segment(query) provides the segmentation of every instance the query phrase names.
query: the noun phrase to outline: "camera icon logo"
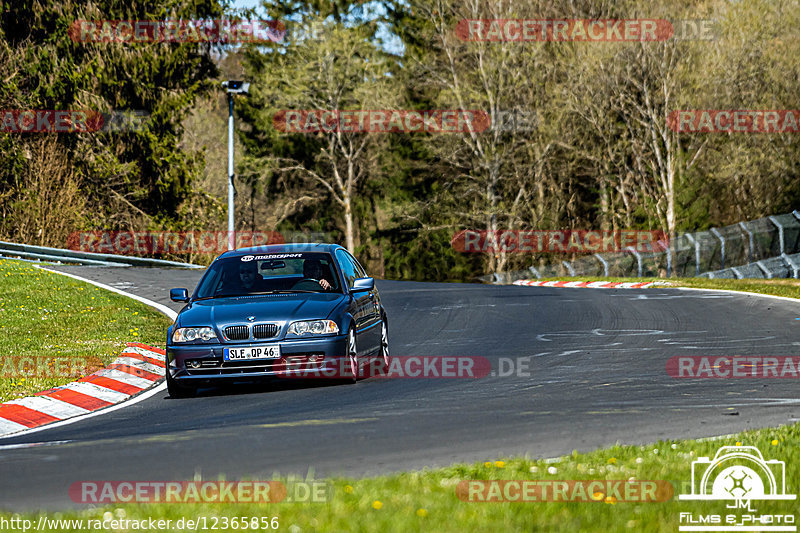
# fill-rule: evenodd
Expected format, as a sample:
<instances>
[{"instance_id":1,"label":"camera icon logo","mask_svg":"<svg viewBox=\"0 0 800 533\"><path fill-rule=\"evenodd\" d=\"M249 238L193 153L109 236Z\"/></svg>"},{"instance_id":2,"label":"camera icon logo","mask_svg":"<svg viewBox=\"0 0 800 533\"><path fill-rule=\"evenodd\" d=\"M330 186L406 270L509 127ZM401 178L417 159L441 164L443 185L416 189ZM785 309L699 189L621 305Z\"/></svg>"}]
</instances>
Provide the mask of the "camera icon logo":
<instances>
[{"instance_id":1,"label":"camera icon logo","mask_svg":"<svg viewBox=\"0 0 800 533\"><path fill-rule=\"evenodd\" d=\"M724 446L718 449L713 459L703 456L692 462L691 494L679 494L679 500L795 500L797 495L786 494L785 479L785 462L773 459L766 461L758 448L751 446Z\"/></svg>"}]
</instances>

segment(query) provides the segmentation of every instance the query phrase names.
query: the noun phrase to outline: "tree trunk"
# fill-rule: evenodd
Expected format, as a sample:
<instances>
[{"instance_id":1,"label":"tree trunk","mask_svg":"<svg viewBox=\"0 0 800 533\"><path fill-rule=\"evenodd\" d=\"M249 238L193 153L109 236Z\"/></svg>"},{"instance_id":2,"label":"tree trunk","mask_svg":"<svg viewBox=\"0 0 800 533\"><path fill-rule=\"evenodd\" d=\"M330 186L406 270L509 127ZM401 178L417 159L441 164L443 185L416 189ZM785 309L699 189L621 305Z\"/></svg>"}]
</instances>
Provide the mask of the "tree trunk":
<instances>
[{"instance_id":1,"label":"tree trunk","mask_svg":"<svg viewBox=\"0 0 800 533\"><path fill-rule=\"evenodd\" d=\"M351 204L351 199L350 195L345 195L344 199L345 217L345 231L346 247L351 254L355 254L354 233L353 216Z\"/></svg>"}]
</instances>

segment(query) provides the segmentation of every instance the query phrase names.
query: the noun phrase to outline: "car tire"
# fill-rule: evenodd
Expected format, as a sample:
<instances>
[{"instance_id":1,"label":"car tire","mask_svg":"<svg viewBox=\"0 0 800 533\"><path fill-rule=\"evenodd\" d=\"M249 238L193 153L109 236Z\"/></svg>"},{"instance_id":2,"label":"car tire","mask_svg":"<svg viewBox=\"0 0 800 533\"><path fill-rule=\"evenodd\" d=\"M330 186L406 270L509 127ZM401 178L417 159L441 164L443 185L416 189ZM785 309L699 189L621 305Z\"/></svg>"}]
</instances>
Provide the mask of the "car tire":
<instances>
[{"instance_id":1,"label":"car tire","mask_svg":"<svg viewBox=\"0 0 800 533\"><path fill-rule=\"evenodd\" d=\"M381 336L380 354L382 359L382 364L387 372L390 367L391 360L389 352L388 337L388 323L384 315L382 319Z\"/></svg>"},{"instance_id":2,"label":"car tire","mask_svg":"<svg viewBox=\"0 0 800 533\"><path fill-rule=\"evenodd\" d=\"M170 397L174 399L195 397L197 391L195 387L187 387L179 384L172 378L168 369L167 370L166 375L167 389Z\"/></svg>"},{"instance_id":3,"label":"car tire","mask_svg":"<svg viewBox=\"0 0 800 533\"><path fill-rule=\"evenodd\" d=\"M347 353L347 357L352 377L349 377L347 381L351 383L356 383L358 379L359 362L357 349L355 329L351 328L348 332Z\"/></svg>"}]
</instances>

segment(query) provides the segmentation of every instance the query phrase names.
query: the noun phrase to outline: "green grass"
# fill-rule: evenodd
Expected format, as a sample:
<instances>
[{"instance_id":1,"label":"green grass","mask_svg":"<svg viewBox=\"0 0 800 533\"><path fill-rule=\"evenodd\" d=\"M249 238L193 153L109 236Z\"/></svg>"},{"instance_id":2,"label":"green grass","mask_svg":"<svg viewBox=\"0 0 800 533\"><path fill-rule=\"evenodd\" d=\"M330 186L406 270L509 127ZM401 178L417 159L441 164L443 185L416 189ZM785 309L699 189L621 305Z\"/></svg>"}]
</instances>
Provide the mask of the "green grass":
<instances>
[{"instance_id":1,"label":"green grass","mask_svg":"<svg viewBox=\"0 0 800 533\"><path fill-rule=\"evenodd\" d=\"M3 349L3 357L0 363L0 402L24 396L81 378L75 371L88 370L110 363L131 340L157 346L164 346L166 329L170 323L169 319L159 312L129 298L103 290L86 283L35 268L29 263L10 260L0 260L0 345ZM20 362L35 356L36 365L43 363L42 369L33 375L20 370Z\"/></svg>"},{"instance_id":2,"label":"green grass","mask_svg":"<svg viewBox=\"0 0 800 533\"><path fill-rule=\"evenodd\" d=\"M58 513L58 517L92 519L107 517L134 519L153 517L168 519L207 517L279 517L280 531L306 532L357 531L374 532L553 531L623 531L678 532L680 512L727 514L725 503L678 501L677 494L688 492L692 461L702 456L713 457L719 446L740 444L758 447L766 458L786 461L787 492L798 493L800 476L800 426L793 425L744 432L733 437L711 440L664 441L646 446L616 446L584 454L576 453L554 460L513 458L488 458L486 463L461 464L443 468L360 479L336 478L328 480L333 487L332 497L325 503L229 504L172 504L112 505L85 511ZM615 503L600 496L597 502L472 503L460 500L456 494L456 485L465 480L515 479L528 480L587 480L594 479L631 480L663 480L671 483L676 493L671 500L660 503ZM796 511L796 501L784 502L756 502L758 513L770 512L788 514ZM36 522L38 515L29 514L25 517ZM78 531L64 527L63 531Z\"/></svg>"},{"instance_id":3,"label":"green grass","mask_svg":"<svg viewBox=\"0 0 800 533\"><path fill-rule=\"evenodd\" d=\"M360 479L333 478L326 480L333 487L331 499L324 503L234 504L114 504L91 509L47 514L48 519L167 519L171 520L221 517L278 517L280 531L299 532L363 531L367 532L559 531L624 531L677 532L680 512L728 514L725 503L679 501L677 495L688 491L692 461L702 456L712 457L721 445L757 446L767 459L778 459L786 463L787 493L800 493L800 424L742 432L734 436L713 439L664 441L644 446L616 446L587 453L574 453L554 460L488 457L482 462ZM609 501L586 502L476 503L459 500L455 490L460 481L496 479L545 480L668 480L676 490L672 500L660 503L629 503ZM132 314L135 305L67 279L45 277L25 265L0 264L0 288L10 276L16 276L13 285L53 283L42 298L60 288L59 303L73 302L71 316L77 320L69 338L93 337L96 342L109 342L99 354L119 348L115 343L127 340L132 324L110 327ZM753 291L784 296L800 296L800 284L786 280L710 280L690 278L671 281L682 286ZM797 502L758 502L754 505L759 513L794 514ZM101 306L101 301L87 305L85 294L79 294L81 286L98 300L107 299L102 332L89 324L99 317L85 308ZM163 333L163 324L155 313L138 326L143 341L152 327L156 336ZM12 300L5 291L1 303L7 310L32 293L22 291ZM39 514L27 513L21 517L37 523ZM24 305L37 310L40 321L42 312L35 301ZM81 531L73 527L52 527L53 531ZM21 314L16 328L28 327ZM334 447L331 453L350 453ZM19 516L0 512L0 518ZM146 310L140 310L137 320L143 319ZM612 281L639 281L619 278ZM106 341L103 335L116 337ZM269 478L282 479L276 474Z\"/></svg>"}]
</instances>

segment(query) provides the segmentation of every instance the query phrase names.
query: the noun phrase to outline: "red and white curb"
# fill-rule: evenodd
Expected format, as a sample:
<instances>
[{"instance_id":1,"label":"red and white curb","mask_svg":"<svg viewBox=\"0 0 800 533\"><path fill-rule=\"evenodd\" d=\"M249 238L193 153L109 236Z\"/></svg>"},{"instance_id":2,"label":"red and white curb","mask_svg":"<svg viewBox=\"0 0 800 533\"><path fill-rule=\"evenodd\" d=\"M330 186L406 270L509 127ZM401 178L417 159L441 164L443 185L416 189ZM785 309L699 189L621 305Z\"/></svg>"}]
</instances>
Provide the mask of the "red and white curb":
<instances>
[{"instance_id":1,"label":"red and white curb","mask_svg":"<svg viewBox=\"0 0 800 533\"><path fill-rule=\"evenodd\" d=\"M127 347L109 366L69 384L37 393L33 396L16 399L0 404L0 437L50 424L103 409L128 399L148 389L165 376L165 351L139 343L127 343Z\"/></svg>"},{"instance_id":2,"label":"red and white curb","mask_svg":"<svg viewBox=\"0 0 800 533\"><path fill-rule=\"evenodd\" d=\"M612 282L596 281L592 282L584 281L549 281L527 280L518 280L513 282L514 285L525 286L556 287L579 288L610 288L631 289L648 288L656 286L670 286L669 282L660 281L646 282Z\"/></svg>"}]
</instances>

